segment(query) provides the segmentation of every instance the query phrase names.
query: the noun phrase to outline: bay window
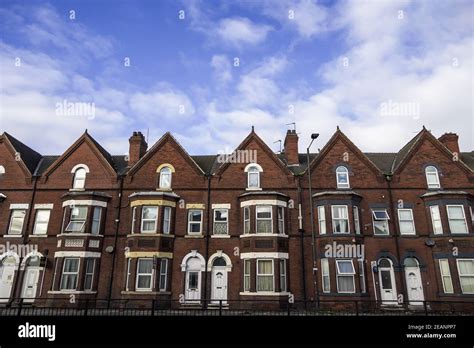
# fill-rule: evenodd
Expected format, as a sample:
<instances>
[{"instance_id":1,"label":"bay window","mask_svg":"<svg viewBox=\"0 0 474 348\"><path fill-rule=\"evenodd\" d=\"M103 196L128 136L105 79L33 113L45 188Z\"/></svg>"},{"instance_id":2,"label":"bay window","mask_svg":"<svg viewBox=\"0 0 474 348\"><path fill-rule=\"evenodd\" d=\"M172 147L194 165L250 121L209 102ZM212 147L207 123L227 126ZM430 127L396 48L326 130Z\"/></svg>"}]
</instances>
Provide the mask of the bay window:
<instances>
[{"instance_id":1,"label":"bay window","mask_svg":"<svg viewBox=\"0 0 474 348\"><path fill-rule=\"evenodd\" d=\"M79 258L64 258L62 275L61 280L60 286L60 290L76 290L78 281L78 277L80 260Z\"/></svg>"},{"instance_id":2,"label":"bay window","mask_svg":"<svg viewBox=\"0 0 474 348\"><path fill-rule=\"evenodd\" d=\"M329 262L327 258L323 258L322 260L321 258L321 265L322 285L322 289L324 293L329 293L330 291L330 279Z\"/></svg>"},{"instance_id":3,"label":"bay window","mask_svg":"<svg viewBox=\"0 0 474 348\"><path fill-rule=\"evenodd\" d=\"M166 291L167 289L167 284L168 264L168 259L161 259L160 266L160 271L159 286L159 290L162 291Z\"/></svg>"},{"instance_id":4,"label":"bay window","mask_svg":"<svg viewBox=\"0 0 474 348\"><path fill-rule=\"evenodd\" d=\"M360 234L361 232L360 226L359 209L357 206L354 206L353 209L354 220L355 232L356 234Z\"/></svg>"},{"instance_id":5,"label":"bay window","mask_svg":"<svg viewBox=\"0 0 474 348\"><path fill-rule=\"evenodd\" d=\"M247 205L245 208L244 206L244 234L249 234L250 232L250 209Z\"/></svg>"},{"instance_id":6,"label":"bay window","mask_svg":"<svg viewBox=\"0 0 474 348\"><path fill-rule=\"evenodd\" d=\"M443 288L444 293L450 294L454 293L453 285L451 275L449 263L448 259L440 259L439 262L440 272Z\"/></svg>"},{"instance_id":7,"label":"bay window","mask_svg":"<svg viewBox=\"0 0 474 348\"><path fill-rule=\"evenodd\" d=\"M272 206L257 206L256 209L256 233L271 233L273 232L272 225Z\"/></svg>"},{"instance_id":8,"label":"bay window","mask_svg":"<svg viewBox=\"0 0 474 348\"><path fill-rule=\"evenodd\" d=\"M158 207L154 206L144 206L143 205L142 210L141 233L156 233L157 229L158 209Z\"/></svg>"},{"instance_id":9,"label":"bay window","mask_svg":"<svg viewBox=\"0 0 474 348\"><path fill-rule=\"evenodd\" d=\"M280 270L280 291L282 292L286 292L287 290L287 280L286 273L287 275L286 259L281 259L279 264Z\"/></svg>"},{"instance_id":10,"label":"bay window","mask_svg":"<svg viewBox=\"0 0 474 348\"><path fill-rule=\"evenodd\" d=\"M153 281L153 259L149 258L140 258L137 262L136 291L142 291L151 290Z\"/></svg>"},{"instance_id":11,"label":"bay window","mask_svg":"<svg viewBox=\"0 0 474 348\"><path fill-rule=\"evenodd\" d=\"M458 259L457 262L458 271L461 288L463 294L474 294L474 259Z\"/></svg>"},{"instance_id":12,"label":"bay window","mask_svg":"<svg viewBox=\"0 0 474 348\"><path fill-rule=\"evenodd\" d=\"M284 211L284 207L279 206L277 207L278 223L278 233L281 234L285 234L285 226Z\"/></svg>"},{"instance_id":13,"label":"bay window","mask_svg":"<svg viewBox=\"0 0 474 348\"><path fill-rule=\"evenodd\" d=\"M251 261L247 259L245 259L244 262L244 286L243 290L244 292L248 292L250 291L250 287L251 275L250 273L251 269Z\"/></svg>"},{"instance_id":14,"label":"bay window","mask_svg":"<svg viewBox=\"0 0 474 348\"><path fill-rule=\"evenodd\" d=\"M447 205L447 212L450 230L452 234L459 233L468 233L468 230L465 215L464 206L460 205Z\"/></svg>"},{"instance_id":15,"label":"bay window","mask_svg":"<svg viewBox=\"0 0 474 348\"><path fill-rule=\"evenodd\" d=\"M430 211L432 223L433 231L434 234L443 234L443 230L440 212L438 204L430 207Z\"/></svg>"},{"instance_id":16,"label":"bay window","mask_svg":"<svg viewBox=\"0 0 474 348\"><path fill-rule=\"evenodd\" d=\"M71 208L70 216L70 220L65 230L65 232L76 233L83 233L85 228L86 219L87 217L88 207L86 206L75 206Z\"/></svg>"},{"instance_id":17,"label":"bay window","mask_svg":"<svg viewBox=\"0 0 474 348\"><path fill-rule=\"evenodd\" d=\"M84 286L84 290L92 290L94 273L95 269L95 265L96 259L94 258L87 258L85 264Z\"/></svg>"},{"instance_id":18,"label":"bay window","mask_svg":"<svg viewBox=\"0 0 474 348\"><path fill-rule=\"evenodd\" d=\"M169 234L171 229L171 207L164 207L163 214L163 234Z\"/></svg>"},{"instance_id":19,"label":"bay window","mask_svg":"<svg viewBox=\"0 0 474 348\"><path fill-rule=\"evenodd\" d=\"M100 230L101 218L102 212L102 208L100 207L94 207L93 212L92 223L91 230L91 234L95 234L95 235L99 234Z\"/></svg>"},{"instance_id":20,"label":"bay window","mask_svg":"<svg viewBox=\"0 0 474 348\"><path fill-rule=\"evenodd\" d=\"M257 292L270 292L274 291L274 281L273 264L273 260L257 259L257 273L256 277L257 281Z\"/></svg>"},{"instance_id":21,"label":"bay window","mask_svg":"<svg viewBox=\"0 0 474 348\"><path fill-rule=\"evenodd\" d=\"M332 207L331 205L332 213L332 217L333 233L350 233L348 213L348 209L347 206L339 205L333 205Z\"/></svg>"},{"instance_id":22,"label":"bay window","mask_svg":"<svg viewBox=\"0 0 474 348\"><path fill-rule=\"evenodd\" d=\"M355 293L355 288L354 277L355 273L354 266L352 260L336 260L336 269L337 285L338 293Z\"/></svg>"},{"instance_id":23,"label":"bay window","mask_svg":"<svg viewBox=\"0 0 474 348\"><path fill-rule=\"evenodd\" d=\"M322 235L326 234L326 226L325 207L323 206L318 206L318 219L319 233Z\"/></svg>"}]
</instances>

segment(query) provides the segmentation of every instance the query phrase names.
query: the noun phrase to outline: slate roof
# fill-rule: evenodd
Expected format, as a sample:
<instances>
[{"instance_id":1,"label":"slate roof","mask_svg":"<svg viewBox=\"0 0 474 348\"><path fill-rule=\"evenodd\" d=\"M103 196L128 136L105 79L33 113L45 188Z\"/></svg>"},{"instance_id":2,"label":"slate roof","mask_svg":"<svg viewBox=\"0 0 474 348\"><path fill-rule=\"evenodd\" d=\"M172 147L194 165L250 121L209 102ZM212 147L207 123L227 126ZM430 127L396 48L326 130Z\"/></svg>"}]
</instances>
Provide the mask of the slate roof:
<instances>
[{"instance_id":1,"label":"slate roof","mask_svg":"<svg viewBox=\"0 0 474 348\"><path fill-rule=\"evenodd\" d=\"M42 158L42 155L37 152L26 145L17 139L6 132L3 133L8 139L12 145L16 152L20 154L22 160L25 164L31 174L33 174L38 164Z\"/></svg>"}]
</instances>

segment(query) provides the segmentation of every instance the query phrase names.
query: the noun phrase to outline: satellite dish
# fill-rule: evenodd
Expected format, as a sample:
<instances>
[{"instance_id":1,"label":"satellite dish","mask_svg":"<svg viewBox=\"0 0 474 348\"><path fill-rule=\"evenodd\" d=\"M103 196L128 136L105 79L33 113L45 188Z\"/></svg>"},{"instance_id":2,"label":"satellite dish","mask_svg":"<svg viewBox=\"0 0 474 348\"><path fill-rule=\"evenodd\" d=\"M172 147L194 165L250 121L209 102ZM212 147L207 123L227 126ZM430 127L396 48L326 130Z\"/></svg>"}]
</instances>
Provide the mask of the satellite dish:
<instances>
[{"instance_id":1,"label":"satellite dish","mask_svg":"<svg viewBox=\"0 0 474 348\"><path fill-rule=\"evenodd\" d=\"M432 239L430 238L426 240L425 243L427 246L432 247L435 245L435 241Z\"/></svg>"},{"instance_id":2,"label":"satellite dish","mask_svg":"<svg viewBox=\"0 0 474 348\"><path fill-rule=\"evenodd\" d=\"M114 247L112 246L107 246L105 250L107 253L112 254L114 251Z\"/></svg>"}]
</instances>

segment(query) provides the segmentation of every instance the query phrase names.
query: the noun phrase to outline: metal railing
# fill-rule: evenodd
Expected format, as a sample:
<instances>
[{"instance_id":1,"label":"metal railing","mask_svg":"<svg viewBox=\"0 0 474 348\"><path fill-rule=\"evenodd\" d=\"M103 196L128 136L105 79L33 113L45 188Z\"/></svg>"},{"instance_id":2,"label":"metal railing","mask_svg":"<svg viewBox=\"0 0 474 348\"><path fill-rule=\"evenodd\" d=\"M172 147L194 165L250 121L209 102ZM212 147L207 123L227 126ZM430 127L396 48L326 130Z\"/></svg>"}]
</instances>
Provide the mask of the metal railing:
<instances>
[{"instance_id":1,"label":"metal railing","mask_svg":"<svg viewBox=\"0 0 474 348\"><path fill-rule=\"evenodd\" d=\"M474 302L458 301L420 301L415 304L392 302L383 302L367 300L321 300L315 302L272 300L209 300L198 302L188 302L176 300L138 299L77 299L73 301L69 299L53 299L37 298L32 302L21 299L0 299L0 316L331 316L335 315L354 316L394 316L431 315L474 315Z\"/></svg>"}]
</instances>

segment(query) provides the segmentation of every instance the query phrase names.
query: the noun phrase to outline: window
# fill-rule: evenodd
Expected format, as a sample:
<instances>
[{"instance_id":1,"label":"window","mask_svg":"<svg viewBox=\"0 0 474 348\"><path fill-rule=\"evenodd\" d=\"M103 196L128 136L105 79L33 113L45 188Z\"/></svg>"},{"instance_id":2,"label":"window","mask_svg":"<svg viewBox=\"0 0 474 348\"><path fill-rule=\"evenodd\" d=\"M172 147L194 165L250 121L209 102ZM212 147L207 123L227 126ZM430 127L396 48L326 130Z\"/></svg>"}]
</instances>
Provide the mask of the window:
<instances>
[{"instance_id":1,"label":"window","mask_svg":"<svg viewBox=\"0 0 474 348\"><path fill-rule=\"evenodd\" d=\"M270 206L257 206L256 209L256 233L272 233L272 207Z\"/></svg>"},{"instance_id":2,"label":"window","mask_svg":"<svg viewBox=\"0 0 474 348\"><path fill-rule=\"evenodd\" d=\"M2 165L0 165L0 176L4 175L6 171L5 172L5 167Z\"/></svg>"},{"instance_id":3,"label":"window","mask_svg":"<svg viewBox=\"0 0 474 348\"><path fill-rule=\"evenodd\" d=\"M284 211L284 207L279 206L277 207L278 221L278 233L281 234L285 234L285 226Z\"/></svg>"},{"instance_id":4,"label":"window","mask_svg":"<svg viewBox=\"0 0 474 348\"><path fill-rule=\"evenodd\" d=\"M378 210L374 210L372 211L373 215L373 222L374 234L377 235L388 235L389 233L389 222L388 224L389 219L390 219L386 209L382 209Z\"/></svg>"},{"instance_id":5,"label":"window","mask_svg":"<svg viewBox=\"0 0 474 348\"><path fill-rule=\"evenodd\" d=\"M448 217L449 225L451 233L468 233L467 223L465 218L464 207L461 205L448 205L447 208Z\"/></svg>"},{"instance_id":6,"label":"window","mask_svg":"<svg viewBox=\"0 0 474 348\"><path fill-rule=\"evenodd\" d=\"M101 216L102 212L102 208L100 207L94 207L93 213L91 230L91 234L98 235L100 232Z\"/></svg>"},{"instance_id":7,"label":"window","mask_svg":"<svg viewBox=\"0 0 474 348\"><path fill-rule=\"evenodd\" d=\"M433 166L428 166L425 168L425 172L427 183L427 185L429 189L433 189L440 188L440 183L439 179L438 170Z\"/></svg>"},{"instance_id":8,"label":"window","mask_svg":"<svg viewBox=\"0 0 474 348\"><path fill-rule=\"evenodd\" d=\"M76 290L78 279L79 264L80 260L79 258L64 258L63 269L60 287L60 290Z\"/></svg>"},{"instance_id":9,"label":"window","mask_svg":"<svg viewBox=\"0 0 474 348\"><path fill-rule=\"evenodd\" d=\"M318 218L319 232L321 235L326 234L326 226L325 211L325 207L323 206L318 206Z\"/></svg>"},{"instance_id":10,"label":"window","mask_svg":"<svg viewBox=\"0 0 474 348\"><path fill-rule=\"evenodd\" d=\"M459 276L461 288L463 294L474 294L474 259L463 259L465 260L458 259L457 262Z\"/></svg>"},{"instance_id":11,"label":"window","mask_svg":"<svg viewBox=\"0 0 474 348\"><path fill-rule=\"evenodd\" d=\"M413 217L413 213L412 209L398 209L398 216L399 220L400 234L405 235L412 235L416 234L415 230L415 226Z\"/></svg>"},{"instance_id":12,"label":"window","mask_svg":"<svg viewBox=\"0 0 474 348\"><path fill-rule=\"evenodd\" d=\"M449 262L447 259L440 259L439 261L440 271L443 287L444 294L445 293L454 293L451 275L450 271Z\"/></svg>"},{"instance_id":13,"label":"window","mask_svg":"<svg viewBox=\"0 0 474 348\"><path fill-rule=\"evenodd\" d=\"M251 261L247 259L245 259L244 262L244 287L243 291L245 292L249 292L250 290L250 281L251 273L250 275L251 265Z\"/></svg>"},{"instance_id":14,"label":"window","mask_svg":"<svg viewBox=\"0 0 474 348\"><path fill-rule=\"evenodd\" d=\"M286 270L286 259L281 259L280 262L280 291L282 292L286 292L287 290Z\"/></svg>"},{"instance_id":15,"label":"window","mask_svg":"<svg viewBox=\"0 0 474 348\"><path fill-rule=\"evenodd\" d=\"M349 188L349 175L348 170L347 168L343 166L339 166L336 170L337 188Z\"/></svg>"},{"instance_id":16,"label":"window","mask_svg":"<svg viewBox=\"0 0 474 348\"><path fill-rule=\"evenodd\" d=\"M70 221L67 226L64 232L79 233L83 233L84 231L85 224L87 215L87 210L88 210L86 206L76 206L71 208L71 214Z\"/></svg>"},{"instance_id":17,"label":"window","mask_svg":"<svg viewBox=\"0 0 474 348\"><path fill-rule=\"evenodd\" d=\"M329 267L329 263L327 258L323 258L322 260L321 258L321 263L322 273L321 271L322 277L322 289L324 293L329 293L330 291L330 278Z\"/></svg>"},{"instance_id":18,"label":"window","mask_svg":"<svg viewBox=\"0 0 474 348\"><path fill-rule=\"evenodd\" d=\"M92 290L93 283L93 279L95 267L95 259L93 258L88 258L87 260L86 258L85 269L84 286L84 290Z\"/></svg>"},{"instance_id":19,"label":"window","mask_svg":"<svg viewBox=\"0 0 474 348\"><path fill-rule=\"evenodd\" d=\"M142 258L138 259L137 270L136 289L137 291L144 290L152 290L153 266L153 259L149 258Z\"/></svg>"},{"instance_id":20,"label":"window","mask_svg":"<svg viewBox=\"0 0 474 348\"><path fill-rule=\"evenodd\" d=\"M170 168L168 167L164 167L160 170L159 187L161 189L169 189L171 188L172 172Z\"/></svg>"},{"instance_id":21,"label":"window","mask_svg":"<svg viewBox=\"0 0 474 348\"><path fill-rule=\"evenodd\" d=\"M164 207L163 224L163 232L164 234L168 234L170 233L171 221L171 208L169 207Z\"/></svg>"},{"instance_id":22,"label":"window","mask_svg":"<svg viewBox=\"0 0 474 348\"><path fill-rule=\"evenodd\" d=\"M251 189L255 189L260 188L260 170L256 166L252 166L247 169L248 180L248 188Z\"/></svg>"},{"instance_id":23,"label":"window","mask_svg":"<svg viewBox=\"0 0 474 348\"><path fill-rule=\"evenodd\" d=\"M355 232L356 234L360 234L361 233L360 226L359 210L357 206L354 206L353 209L354 220Z\"/></svg>"},{"instance_id":24,"label":"window","mask_svg":"<svg viewBox=\"0 0 474 348\"><path fill-rule=\"evenodd\" d=\"M214 212L214 229L213 233L216 235L227 235L228 233L228 209L215 209Z\"/></svg>"},{"instance_id":25,"label":"window","mask_svg":"<svg viewBox=\"0 0 474 348\"><path fill-rule=\"evenodd\" d=\"M26 210L24 209L13 209L11 213L10 223L9 227L8 234L15 235L19 235L22 233L24 222L26 215Z\"/></svg>"},{"instance_id":26,"label":"window","mask_svg":"<svg viewBox=\"0 0 474 348\"><path fill-rule=\"evenodd\" d=\"M132 219L131 230L131 234L134 234L135 232L136 219L137 207L133 207L132 212Z\"/></svg>"},{"instance_id":27,"label":"window","mask_svg":"<svg viewBox=\"0 0 474 348\"><path fill-rule=\"evenodd\" d=\"M127 258L127 270L126 279L125 290L128 291L129 291L129 285L131 274L131 258Z\"/></svg>"},{"instance_id":28,"label":"window","mask_svg":"<svg viewBox=\"0 0 474 348\"><path fill-rule=\"evenodd\" d=\"M202 233L202 210L189 210L188 215L188 233L191 234L198 234Z\"/></svg>"},{"instance_id":29,"label":"window","mask_svg":"<svg viewBox=\"0 0 474 348\"><path fill-rule=\"evenodd\" d=\"M338 293L354 293L355 289L354 278L355 272L352 260L336 260L337 275L337 285Z\"/></svg>"},{"instance_id":30,"label":"window","mask_svg":"<svg viewBox=\"0 0 474 348\"><path fill-rule=\"evenodd\" d=\"M471 222L472 228L474 233L474 210L472 206L468 207L470 208Z\"/></svg>"},{"instance_id":31,"label":"window","mask_svg":"<svg viewBox=\"0 0 474 348\"><path fill-rule=\"evenodd\" d=\"M161 259L160 268L159 288L160 291L166 291L167 289L167 281L168 263L168 259Z\"/></svg>"},{"instance_id":32,"label":"window","mask_svg":"<svg viewBox=\"0 0 474 348\"><path fill-rule=\"evenodd\" d=\"M443 234L443 230L440 213L439 206L435 205L437 206L431 206L430 209L431 216L433 229L433 233L436 234Z\"/></svg>"},{"instance_id":33,"label":"window","mask_svg":"<svg viewBox=\"0 0 474 348\"><path fill-rule=\"evenodd\" d=\"M359 284L361 293L366 293L365 275L364 260L358 260L359 274Z\"/></svg>"},{"instance_id":34,"label":"window","mask_svg":"<svg viewBox=\"0 0 474 348\"><path fill-rule=\"evenodd\" d=\"M47 233L47 229L49 221L51 211L48 209L40 209L36 211L35 225L34 223L33 235L34 234L39 235L43 235Z\"/></svg>"},{"instance_id":35,"label":"window","mask_svg":"<svg viewBox=\"0 0 474 348\"><path fill-rule=\"evenodd\" d=\"M333 233L350 233L349 226L348 210L347 206L340 206L334 205L331 207L332 211L332 217Z\"/></svg>"},{"instance_id":36,"label":"window","mask_svg":"<svg viewBox=\"0 0 474 348\"><path fill-rule=\"evenodd\" d=\"M143 205L142 210L141 233L156 233L157 222L158 216L158 207L154 206L144 206Z\"/></svg>"},{"instance_id":37,"label":"window","mask_svg":"<svg viewBox=\"0 0 474 348\"><path fill-rule=\"evenodd\" d=\"M257 260L257 292L262 291L274 291L274 287L273 266L273 260Z\"/></svg>"},{"instance_id":38,"label":"window","mask_svg":"<svg viewBox=\"0 0 474 348\"><path fill-rule=\"evenodd\" d=\"M250 208L248 207L244 207L244 234L249 234L250 232Z\"/></svg>"},{"instance_id":39,"label":"window","mask_svg":"<svg viewBox=\"0 0 474 348\"><path fill-rule=\"evenodd\" d=\"M85 187L86 173L86 169L81 167L74 172L73 185L73 189L84 189Z\"/></svg>"}]
</instances>

